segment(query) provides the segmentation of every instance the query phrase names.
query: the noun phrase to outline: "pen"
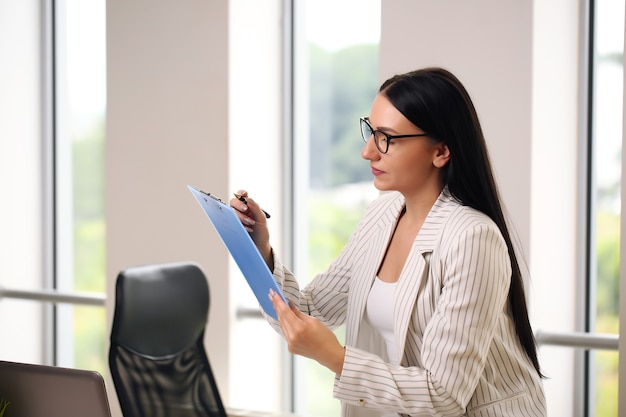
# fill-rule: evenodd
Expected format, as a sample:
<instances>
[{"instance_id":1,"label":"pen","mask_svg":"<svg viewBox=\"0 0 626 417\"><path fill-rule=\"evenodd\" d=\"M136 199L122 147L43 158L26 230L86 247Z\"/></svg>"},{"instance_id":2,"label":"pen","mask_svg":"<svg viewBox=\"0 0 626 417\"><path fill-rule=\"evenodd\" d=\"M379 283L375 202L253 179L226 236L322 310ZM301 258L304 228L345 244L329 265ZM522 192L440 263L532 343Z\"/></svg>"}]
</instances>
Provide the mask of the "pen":
<instances>
[{"instance_id":1,"label":"pen","mask_svg":"<svg viewBox=\"0 0 626 417\"><path fill-rule=\"evenodd\" d=\"M247 202L244 196L240 195L241 194L234 193L234 196L240 201L246 204L247 204ZM269 219L270 218L270 214L264 210L262 209L261 209L265 215L265 217Z\"/></svg>"}]
</instances>

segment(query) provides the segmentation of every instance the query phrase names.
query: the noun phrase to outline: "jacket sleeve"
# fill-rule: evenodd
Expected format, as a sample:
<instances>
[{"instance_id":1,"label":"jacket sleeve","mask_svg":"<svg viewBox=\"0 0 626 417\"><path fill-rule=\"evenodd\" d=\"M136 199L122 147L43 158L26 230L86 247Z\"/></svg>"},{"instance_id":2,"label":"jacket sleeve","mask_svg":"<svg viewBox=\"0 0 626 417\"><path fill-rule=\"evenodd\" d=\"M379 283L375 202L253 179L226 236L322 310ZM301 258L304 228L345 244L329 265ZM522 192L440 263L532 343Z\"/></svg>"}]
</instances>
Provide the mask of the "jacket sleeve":
<instances>
[{"instance_id":1,"label":"jacket sleeve","mask_svg":"<svg viewBox=\"0 0 626 417\"><path fill-rule=\"evenodd\" d=\"M278 257L274 254L274 267L273 274L276 281L283 290L285 296L296 304L301 311L320 320L324 324L333 330L345 323L348 300L348 295L352 277L355 272L355 265L365 256L369 243L361 237L371 233L370 229L380 227L381 217L380 213L388 211L390 206L399 205L397 195L389 194L370 203L364 215L338 256L331 264L326 271L315 276L312 281L301 290L297 280L292 273L283 265ZM270 323L276 330L280 330L277 322L266 315ZM393 221L393 216L387 213L388 221Z\"/></svg>"},{"instance_id":2,"label":"jacket sleeve","mask_svg":"<svg viewBox=\"0 0 626 417\"><path fill-rule=\"evenodd\" d=\"M358 226L346 245L326 271L315 276L312 281L301 290L298 281L292 272L284 266L278 257L274 255L274 266L273 275L278 284L282 289L286 298L292 301L303 312L318 319L329 328L335 329L344 323L347 309L347 301L353 262L357 248ZM280 330L278 323L266 315L270 323L276 330Z\"/></svg>"}]
</instances>

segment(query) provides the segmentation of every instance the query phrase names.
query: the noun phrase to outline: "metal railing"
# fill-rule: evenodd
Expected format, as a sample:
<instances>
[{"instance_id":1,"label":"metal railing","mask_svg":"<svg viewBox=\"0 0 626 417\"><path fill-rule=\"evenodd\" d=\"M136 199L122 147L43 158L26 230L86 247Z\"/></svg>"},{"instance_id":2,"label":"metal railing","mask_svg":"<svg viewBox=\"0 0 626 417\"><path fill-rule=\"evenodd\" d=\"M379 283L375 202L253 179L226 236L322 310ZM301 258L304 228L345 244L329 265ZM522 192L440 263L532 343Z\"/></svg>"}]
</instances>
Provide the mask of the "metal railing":
<instances>
[{"instance_id":1,"label":"metal railing","mask_svg":"<svg viewBox=\"0 0 626 417\"><path fill-rule=\"evenodd\" d=\"M564 332L558 333L539 330L535 334L536 341L539 346L545 345L569 347L587 349L612 350L618 350L619 346L619 336L608 334L596 334L576 332ZM7 289L0 286L0 301L4 298L11 298L56 303L64 303L97 306L104 306L106 299L105 294L95 293L86 293L64 292L53 290L25 290ZM259 310L244 307L238 309L236 315L238 319L262 319L263 317Z\"/></svg>"},{"instance_id":2,"label":"metal railing","mask_svg":"<svg viewBox=\"0 0 626 417\"><path fill-rule=\"evenodd\" d=\"M105 304L106 298L104 294L96 293L86 293L64 292L53 290L25 290L7 289L0 286L0 301L4 298L9 298L29 300L56 303L64 303L85 305L98 306L104 306Z\"/></svg>"},{"instance_id":3,"label":"metal railing","mask_svg":"<svg viewBox=\"0 0 626 417\"><path fill-rule=\"evenodd\" d=\"M570 347L586 349L613 350L618 350L619 346L619 335L576 332L564 333L556 333L539 330L534 334L538 345L546 345Z\"/></svg>"}]
</instances>

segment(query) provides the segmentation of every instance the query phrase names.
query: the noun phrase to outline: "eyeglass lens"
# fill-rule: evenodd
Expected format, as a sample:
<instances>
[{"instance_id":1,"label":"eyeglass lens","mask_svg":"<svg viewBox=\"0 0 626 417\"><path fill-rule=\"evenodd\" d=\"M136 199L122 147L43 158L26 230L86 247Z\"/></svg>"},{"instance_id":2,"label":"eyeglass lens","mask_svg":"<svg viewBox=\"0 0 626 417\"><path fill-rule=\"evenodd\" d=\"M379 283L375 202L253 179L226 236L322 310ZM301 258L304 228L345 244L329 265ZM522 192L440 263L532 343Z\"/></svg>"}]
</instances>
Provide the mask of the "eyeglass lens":
<instances>
[{"instance_id":1,"label":"eyeglass lens","mask_svg":"<svg viewBox=\"0 0 626 417\"><path fill-rule=\"evenodd\" d=\"M364 142L367 142L372 135L373 131L370 125L363 119L360 120L360 125L362 138Z\"/></svg>"},{"instance_id":2,"label":"eyeglass lens","mask_svg":"<svg viewBox=\"0 0 626 417\"><path fill-rule=\"evenodd\" d=\"M375 131L373 129L365 119L360 119L360 125L362 137L363 141L367 143L370 137L374 136L374 143L378 150L382 153L386 153L388 141L386 136L383 132Z\"/></svg>"}]
</instances>

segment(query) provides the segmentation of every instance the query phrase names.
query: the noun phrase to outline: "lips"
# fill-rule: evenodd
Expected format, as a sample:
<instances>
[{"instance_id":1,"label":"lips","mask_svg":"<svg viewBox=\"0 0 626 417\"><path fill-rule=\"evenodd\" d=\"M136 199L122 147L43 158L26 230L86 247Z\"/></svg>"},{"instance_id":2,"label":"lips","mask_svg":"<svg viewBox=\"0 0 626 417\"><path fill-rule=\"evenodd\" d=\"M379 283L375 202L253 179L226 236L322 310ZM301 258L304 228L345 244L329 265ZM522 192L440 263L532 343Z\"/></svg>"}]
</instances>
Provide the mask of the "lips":
<instances>
[{"instance_id":1,"label":"lips","mask_svg":"<svg viewBox=\"0 0 626 417\"><path fill-rule=\"evenodd\" d=\"M374 176L378 176L384 173L384 171L379 170L373 167L371 167L372 173Z\"/></svg>"}]
</instances>

